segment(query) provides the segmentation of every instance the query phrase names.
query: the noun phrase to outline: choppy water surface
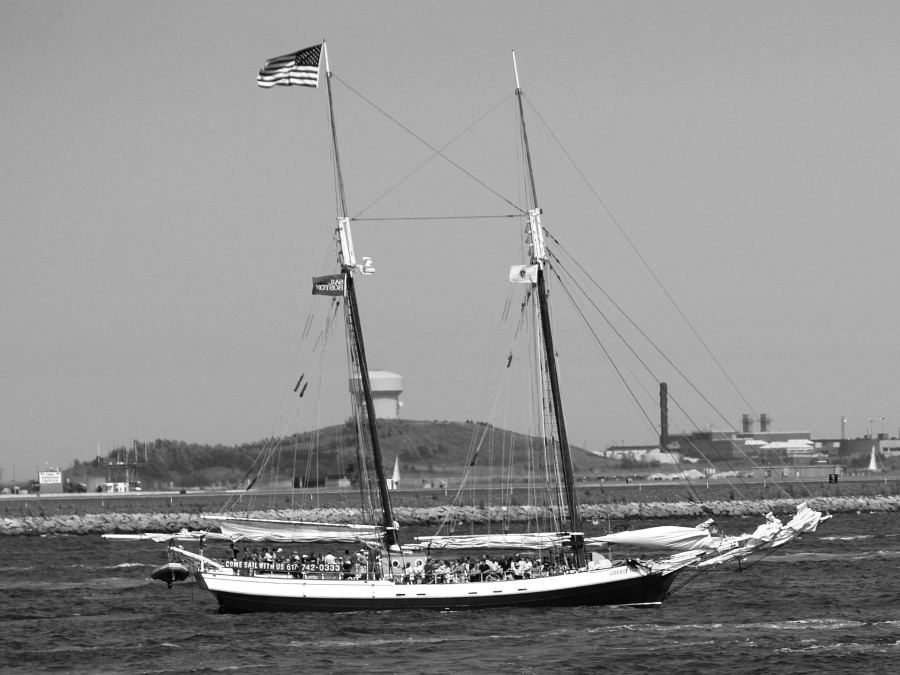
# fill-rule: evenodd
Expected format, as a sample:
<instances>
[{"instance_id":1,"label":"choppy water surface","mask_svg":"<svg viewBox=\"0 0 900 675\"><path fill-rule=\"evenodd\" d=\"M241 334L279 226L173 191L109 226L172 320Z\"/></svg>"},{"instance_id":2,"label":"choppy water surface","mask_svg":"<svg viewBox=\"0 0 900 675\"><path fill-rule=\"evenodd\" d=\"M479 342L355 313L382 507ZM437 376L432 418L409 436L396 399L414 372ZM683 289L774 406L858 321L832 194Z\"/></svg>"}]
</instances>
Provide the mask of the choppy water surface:
<instances>
[{"instance_id":1,"label":"choppy water surface","mask_svg":"<svg viewBox=\"0 0 900 675\"><path fill-rule=\"evenodd\" d=\"M897 516L877 514L839 515L793 545L742 573L733 571L705 574L680 590L660 608L640 610L612 608L491 610L459 613L392 612L333 615L217 615L214 597L189 583L167 587L148 578L153 568L165 561L165 546L148 542L107 542L98 537L0 538L0 671L7 673L63 672L82 673L265 673L330 672L529 673L584 672L644 673L900 673L900 615L897 598L900 541ZM722 522L733 534L753 526L747 521Z\"/></svg>"}]
</instances>

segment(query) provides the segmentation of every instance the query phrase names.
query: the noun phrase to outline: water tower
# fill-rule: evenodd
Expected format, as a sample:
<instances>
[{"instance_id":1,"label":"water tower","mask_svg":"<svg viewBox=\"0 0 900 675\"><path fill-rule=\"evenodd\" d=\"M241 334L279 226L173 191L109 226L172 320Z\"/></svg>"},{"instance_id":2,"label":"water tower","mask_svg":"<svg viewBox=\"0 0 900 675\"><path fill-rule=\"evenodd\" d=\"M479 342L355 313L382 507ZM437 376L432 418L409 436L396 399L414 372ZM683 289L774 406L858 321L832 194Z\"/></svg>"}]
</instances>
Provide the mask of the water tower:
<instances>
[{"instance_id":1,"label":"water tower","mask_svg":"<svg viewBox=\"0 0 900 675\"><path fill-rule=\"evenodd\" d=\"M376 370L369 372L370 383L376 418L387 419L399 419L402 403L399 399L403 389L403 378L398 374L386 371Z\"/></svg>"}]
</instances>

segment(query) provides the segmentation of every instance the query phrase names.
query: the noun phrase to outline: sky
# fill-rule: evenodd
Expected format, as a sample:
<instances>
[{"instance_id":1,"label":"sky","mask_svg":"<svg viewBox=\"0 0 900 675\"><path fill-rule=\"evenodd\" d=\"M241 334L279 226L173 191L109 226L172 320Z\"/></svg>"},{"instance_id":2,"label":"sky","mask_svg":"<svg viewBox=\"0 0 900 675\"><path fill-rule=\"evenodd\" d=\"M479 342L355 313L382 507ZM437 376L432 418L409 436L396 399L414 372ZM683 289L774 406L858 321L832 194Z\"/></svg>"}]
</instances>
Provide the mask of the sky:
<instances>
[{"instance_id":1,"label":"sky","mask_svg":"<svg viewBox=\"0 0 900 675\"><path fill-rule=\"evenodd\" d=\"M699 373L693 380L732 427L747 413L771 415L774 430L809 430L815 438L838 438L843 415L848 436L898 429L897 287L900 202L900 4L883 2L177 2L9 2L0 3L0 225L0 466L7 481L104 453L114 446L158 439L232 445L342 420L346 414L327 404L293 418L293 387L304 366L306 317L328 312L309 292L309 277L333 271L334 189L326 88L258 88L254 78L266 59L327 40L334 85L336 124L350 215L374 219L353 224L357 255L373 257L377 274L357 280L370 366L404 376L403 418L428 420L486 419L496 385L485 380L510 349L496 328L509 292L508 265L521 262L520 221L500 218L434 219L449 214L508 216L522 200L511 51L516 52L544 224L655 339ZM573 316L554 307L570 437L594 450L614 442L652 443L655 432L609 365L587 366L593 347L560 326ZM726 424L700 412L676 421L680 429ZM329 380L346 399L346 373ZM467 170L435 157L424 141Z\"/></svg>"}]
</instances>

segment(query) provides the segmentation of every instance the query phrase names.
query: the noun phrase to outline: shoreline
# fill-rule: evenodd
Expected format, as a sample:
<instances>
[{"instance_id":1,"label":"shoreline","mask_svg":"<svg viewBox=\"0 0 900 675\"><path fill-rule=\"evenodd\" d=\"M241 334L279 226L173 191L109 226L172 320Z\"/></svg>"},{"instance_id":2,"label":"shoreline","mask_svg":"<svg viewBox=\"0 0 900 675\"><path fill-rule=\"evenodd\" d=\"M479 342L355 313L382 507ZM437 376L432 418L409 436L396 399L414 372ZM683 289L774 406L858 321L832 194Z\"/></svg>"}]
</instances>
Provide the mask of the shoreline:
<instances>
[{"instance_id":1,"label":"shoreline","mask_svg":"<svg viewBox=\"0 0 900 675\"><path fill-rule=\"evenodd\" d=\"M764 516L771 512L778 516L792 516L799 504L805 501L811 508L829 513L900 512L900 496L875 495L848 497L837 496L827 497L699 501L667 501L585 504L579 505L579 513L586 522L671 519L695 519L699 522L707 518ZM115 534L135 534L143 532L175 533L185 529L194 531L209 529L214 522L205 520L204 513L171 512L137 513L107 512L103 513L4 516L0 521L0 537L21 536ZM477 524L511 522L525 522L546 510L539 507L448 506L443 505L434 507L398 506L393 511L401 526L436 526L450 515L456 515L462 523ZM359 522L360 510L353 508L324 508L253 511L248 515L259 518L279 518L314 522L343 523Z\"/></svg>"}]
</instances>

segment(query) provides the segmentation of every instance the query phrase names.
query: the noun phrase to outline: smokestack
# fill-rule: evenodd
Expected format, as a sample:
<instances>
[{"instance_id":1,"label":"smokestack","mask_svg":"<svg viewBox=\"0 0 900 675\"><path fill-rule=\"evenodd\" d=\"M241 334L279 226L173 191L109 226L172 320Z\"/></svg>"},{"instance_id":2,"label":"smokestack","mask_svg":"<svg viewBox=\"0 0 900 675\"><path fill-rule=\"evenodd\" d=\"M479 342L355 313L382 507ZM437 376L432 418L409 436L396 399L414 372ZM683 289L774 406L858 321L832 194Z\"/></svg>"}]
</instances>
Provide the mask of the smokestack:
<instances>
[{"instance_id":1,"label":"smokestack","mask_svg":"<svg viewBox=\"0 0 900 675\"><path fill-rule=\"evenodd\" d=\"M668 451L668 420L667 397L667 384L663 381L660 385L660 449L664 452Z\"/></svg>"},{"instance_id":2,"label":"smokestack","mask_svg":"<svg viewBox=\"0 0 900 675\"><path fill-rule=\"evenodd\" d=\"M772 421L770 417L765 413L760 414L760 429L761 433L765 433L769 431L769 426Z\"/></svg>"},{"instance_id":3,"label":"smokestack","mask_svg":"<svg viewBox=\"0 0 900 675\"><path fill-rule=\"evenodd\" d=\"M742 432L745 434L752 434L752 428L753 422L750 414L742 414Z\"/></svg>"}]
</instances>

